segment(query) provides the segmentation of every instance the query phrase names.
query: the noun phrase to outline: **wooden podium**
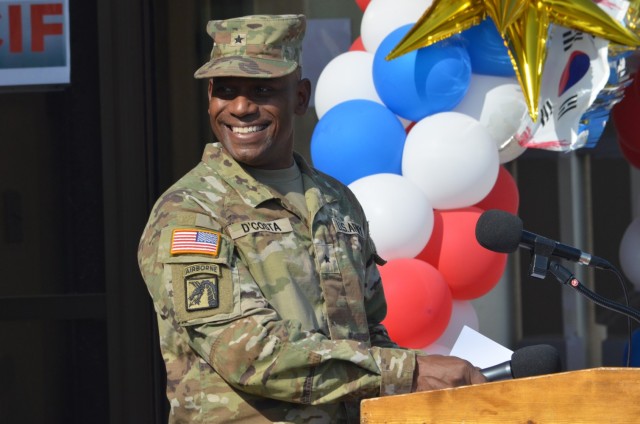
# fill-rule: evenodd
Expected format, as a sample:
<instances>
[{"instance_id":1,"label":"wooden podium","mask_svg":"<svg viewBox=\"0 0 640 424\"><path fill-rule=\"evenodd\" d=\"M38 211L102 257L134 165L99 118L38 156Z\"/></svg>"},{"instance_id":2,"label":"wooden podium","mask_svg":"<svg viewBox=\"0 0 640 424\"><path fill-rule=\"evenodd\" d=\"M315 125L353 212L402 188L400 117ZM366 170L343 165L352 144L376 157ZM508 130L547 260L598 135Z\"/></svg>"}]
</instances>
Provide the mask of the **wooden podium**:
<instances>
[{"instance_id":1,"label":"wooden podium","mask_svg":"<svg viewBox=\"0 0 640 424\"><path fill-rule=\"evenodd\" d=\"M361 424L398 423L536 423L599 423L640 423L640 368L596 368L481 384L456 388L368 399L361 402Z\"/></svg>"}]
</instances>

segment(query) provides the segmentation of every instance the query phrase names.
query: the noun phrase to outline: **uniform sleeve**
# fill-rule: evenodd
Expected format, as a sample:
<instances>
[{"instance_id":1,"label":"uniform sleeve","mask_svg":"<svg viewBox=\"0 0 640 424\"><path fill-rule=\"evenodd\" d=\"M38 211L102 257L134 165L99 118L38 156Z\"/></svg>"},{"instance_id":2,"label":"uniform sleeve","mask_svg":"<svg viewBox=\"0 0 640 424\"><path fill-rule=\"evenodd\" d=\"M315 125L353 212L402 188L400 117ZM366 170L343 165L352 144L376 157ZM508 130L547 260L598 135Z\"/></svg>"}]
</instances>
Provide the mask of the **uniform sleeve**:
<instances>
[{"instance_id":1,"label":"uniform sleeve","mask_svg":"<svg viewBox=\"0 0 640 424\"><path fill-rule=\"evenodd\" d=\"M178 214L161 210L154 213L140 245L139 261L157 311L175 322L178 337L187 337L189 345L230 385L239 390L256 395L291 402L310 404L324 403L410 392L416 360L414 352L398 348L389 341L383 328L373 325L374 347L354 340L331 340L322 334L302 330L298 322L284 320L272 309L248 271L235 252L232 240L221 233L217 256L195 253L172 255L168 246L175 229L190 229L189 222L197 222L199 218L184 218L185 212ZM196 207L185 215L202 216L205 211L195 212ZM372 318L381 313L375 305L372 309ZM380 302L381 292L373 301ZM200 225L207 220L199 219Z\"/></svg>"},{"instance_id":2,"label":"uniform sleeve","mask_svg":"<svg viewBox=\"0 0 640 424\"><path fill-rule=\"evenodd\" d=\"M366 246L366 256L368 259L366 263L365 276L365 287L364 298L371 343L374 346L390 348L398 348L397 344L391 340L387 331L382 322L386 316L387 312L387 305L378 266L382 266L387 262L378 255L375 245L369 233L368 222L365 229L367 235Z\"/></svg>"},{"instance_id":3,"label":"uniform sleeve","mask_svg":"<svg viewBox=\"0 0 640 424\"><path fill-rule=\"evenodd\" d=\"M386 262L377 255L373 242L369 240L370 252L370 259L367 265L365 277L367 290L365 292L365 305L369 327L370 340L374 350L379 349L383 352L397 352L400 348L390 337L385 327L382 323L387 313L387 306L378 266L383 266ZM414 368L413 364L406 362L402 365L402 369L412 370L404 374L394 374L394 370L388 367L381 371L381 396L399 393L406 393L411 391ZM404 361L415 361L415 355L422 353L417 351L401 350L405 352L412 352ZM399 360L392 357L390 361Z\"/></svg>"},{"instance_id":4,"label":"uniform sleeve","mask_svg":"<svg viewBox=\"0 0 640 424\"><path fill-rule=\"evenodd\" d=\"M369 326L369 331L372 345L382 347L396 348L399 346L392 341L386 329L382 323L387 313L387 306L381 279L377 266L378 263L382 263L382 260L375 261L376 254L367 266L366 274L367 286L368 289L365 295L365 304Z\"/></svg>"}]
</instances>

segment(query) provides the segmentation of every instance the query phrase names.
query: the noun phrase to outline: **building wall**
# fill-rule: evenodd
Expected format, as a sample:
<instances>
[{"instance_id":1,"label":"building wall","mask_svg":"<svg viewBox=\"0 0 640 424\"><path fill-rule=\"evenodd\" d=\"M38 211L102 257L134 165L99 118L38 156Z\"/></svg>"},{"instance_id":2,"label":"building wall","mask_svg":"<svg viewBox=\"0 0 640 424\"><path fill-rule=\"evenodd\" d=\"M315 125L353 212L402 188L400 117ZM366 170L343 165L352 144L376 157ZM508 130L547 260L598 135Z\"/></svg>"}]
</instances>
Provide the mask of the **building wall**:
<instances>
[{"instance_id":1,"label":"building wall","mask_svg":"<svg viewBox=\"0 0 640 424\"><path fill-rule=\"evenodd\" d=\"M72 82L69 87L0 92L0 316L0 359L4 365L0 402L0 421L34 423L114 423L165 422L163 367L155 340L154 313L136 264L135 248L151 204L164 189L198 162L204 144L211 140L207 114L206 82L193 79L193 73L208 57L212 42L204 31L207 20L256 13L305 13L311 19L349 18L353 41L358 36L362 13L352 0L217 0L186 2L159 0L71 0L72 34ZM571 244L618 263L618 245L626 227L637 214L639 175L619 154L614 126L609 125L597 148L570 156L531 150L507 166L517 181L521 199L520 214L528 230ZM539 281L527 277L528 257L523 251L512 256L508 273L493 292L474 302L480 321L480 331L510 348L539 341L558 343L564 351L586 351L582 366L618 365L627 329L626 318L581 301L576 294L552 280ZM585 282L604 296L621 301L621 288L612 274L584 273ZM309 159L309 141L317 120L313 110L296 123L297 149ZM607 335L610 343L603 353L598 345ZM634 292L631 303L638 308L639 298ZM567 170L579 169L573 181ZM583 217L576 229L574 216ZM576 335L584 340L569 345Z\"/></svg>"}]
</instances>

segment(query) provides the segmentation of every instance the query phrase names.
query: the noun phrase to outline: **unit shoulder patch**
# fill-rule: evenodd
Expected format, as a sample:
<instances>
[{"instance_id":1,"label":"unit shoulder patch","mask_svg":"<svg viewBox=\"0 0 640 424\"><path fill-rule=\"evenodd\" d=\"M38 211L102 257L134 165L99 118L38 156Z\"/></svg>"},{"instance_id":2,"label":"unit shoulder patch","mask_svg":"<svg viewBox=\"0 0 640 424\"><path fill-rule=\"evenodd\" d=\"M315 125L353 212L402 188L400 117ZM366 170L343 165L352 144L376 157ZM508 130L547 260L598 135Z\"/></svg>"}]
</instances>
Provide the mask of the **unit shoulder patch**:
<instances>
[{"instance_id":1,"label":"unit shoulder patch","mask_svg":"<svg viewBox=\"0 0 640 424\"><path fill-rule=\"evenodd\" d=\"M179 322L183 324L209 321L214 317L227 317L234 312L236 295L234 289L233 280L230 275L228 268L209 262L200 262L187 264L177 263L171 264L171 277L176 316Z\"/></svg>"},{"instance_id":2,"label":"unit shoulder patch","mask_svg":"<svg viewBox=\"0 0 640 424\"><path fill-rule=\"evenodd\" d=\"M216 264L195 264L184 267L185 301L186 311L194 311L212 309L218 308L219 303L218 277L220 274L220 267Z\"/></svg>"},{"instance_id":3,"label":"unit shoulder patch","mask_svg":"<svg viewBox=\"0 0 640 424\"><path fill-rule=\"evenodd\" d=\"M205 278L185 278L186 309L188 311L194 311L218 308L219 304L218 281L217 277L207 277Z\"/></svg>"}]
</instances>

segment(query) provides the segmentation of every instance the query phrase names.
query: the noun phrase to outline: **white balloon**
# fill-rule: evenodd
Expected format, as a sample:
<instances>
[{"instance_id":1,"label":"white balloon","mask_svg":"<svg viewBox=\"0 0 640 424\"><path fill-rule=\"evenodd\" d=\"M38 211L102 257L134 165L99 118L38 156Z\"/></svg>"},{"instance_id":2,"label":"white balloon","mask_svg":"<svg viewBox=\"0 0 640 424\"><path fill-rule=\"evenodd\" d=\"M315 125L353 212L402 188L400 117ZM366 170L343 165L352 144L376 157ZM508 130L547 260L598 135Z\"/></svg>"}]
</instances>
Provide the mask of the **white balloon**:
<instances>
[{"instance_id":1,"label":"white balloon","mask_svg":"<svg viewBox=\"0 0 640 424\"><path fill-rule=\"evenodd\" d=\"M470 301L460 300L455 300L454 298L453 302L451 318L447 327L443 333L434 343L435 344L446 347L450 350L452 349L460 334L464 326L469 327L478 332L479 328L479 319L474 307Z\"/></svg>"},{"instance_id":2,"label":"white balloon","mask_svg":"<svg viewBox=\"0 0 640 424\"><path fill-rule=\"evenodd\" d=\"M363 15L361 23L361 36L364 47L369 52L374 53L387 35L399 28L405 25L415 23L431 5L432 0L372 0L367 7Z\"/></svg>"},{"instance_id":3,"label":"white balloon","mask_svg":"<svg viewBox=\"0 0 640 424\"><path fill-rule=\"evenodd\" d=\"M498 144L499 160L500 164L504 164L509 162L517 158L523 154L527 149L526 147L519 145L518 138L514 136L509 138Z\"/></svg>"},{"instance_id":4,"label":"white balloon","mask_svg":"<svg viewBox=\"0 0 640 424\"><path fill-rule=\"evenodd\" d=\"M468 91L462 100L456 107L454 111L466 114L477 120L488 129L495 141L499 151L499 159L501 164L514 160L526 151L526 147L520 145L516 136L523 133L527 127L532 128L534 125L528 113L528 109L520 85L515 77L504 77L476 74L472 74L471 80Z\"/></svg>"},{"instance_id":5,"label":"white balloon","mask_svg":"<svg viewBox=\"0 0 640 424\"><path fill-rule=\"evenodd\" d=\"M620 245L619 252L620 263L622 270L628 279L634 286L636 290L640 290L640 217L634 219L624 232Z\"/></svg>"},{"instance_id":6,"label":"white balloon","mask_svg":"<svg viewBox=\"0 0 640 424\"><path fill-rule=\"evenodd\" d=\"M442 112L427 117L418 122L408 134L403 151L402 166L402 174L421 188L434 209L454 209L474 205L484 198L492 189L497 179L499 168L499 156L493 139L486 128L476 120L467 115L457 112Z\"/></svg>"},{"instance_id":7,"label":"white balloon","mask_svg":"<svg viewBox=\"0 0 640 424\"><path fill-rule=\"evenodd\" d=\"M361 204L369 222L371 236L381 257L387 260L402 258L413 258L424 249L432 233L434 220L433 210L424 193L414 184L400 175L387 173L368 175L353 182L349 186Z\"/></svg>"},{"instance_id":8,"label":"white balloon","mask_svg":"<svg viewBox=\"0 0 640 424\"><path fill-rule=\"evenodd\" d=\"M472 72L468 91L461 101L453 110L470 116L481 122L481 116L487 100L487 94L496 87L507 85L514 85L518 88L518 80L514 77L505 77L477 74ZM519 94L522 98L522 93Z\"/></svg>"},{"instance_id":9,"label":"white balloon","mask_svg":"<svg viewBox=\"0 0 640 424\"><path fill-rule=\"evenodd\" d=\"M374 54L362 51L350 51L338 55L329 62L322 71L318 79L314 98L316 113L319 120L330 109L338 104L348 100L361 99L370 100L382 104L374 85L372 73Z\"/></svg>"}]
</instances>

